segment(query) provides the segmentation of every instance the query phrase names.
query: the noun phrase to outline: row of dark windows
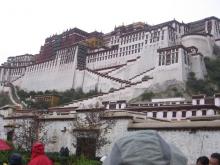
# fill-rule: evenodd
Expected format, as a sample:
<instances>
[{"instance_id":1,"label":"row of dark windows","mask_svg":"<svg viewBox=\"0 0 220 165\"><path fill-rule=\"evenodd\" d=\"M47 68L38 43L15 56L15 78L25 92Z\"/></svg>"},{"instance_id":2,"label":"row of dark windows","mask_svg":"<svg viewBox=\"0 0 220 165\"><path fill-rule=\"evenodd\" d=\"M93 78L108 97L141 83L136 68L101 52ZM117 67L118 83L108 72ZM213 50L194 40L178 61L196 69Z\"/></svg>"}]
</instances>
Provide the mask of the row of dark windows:
<instances>
[{"instance_id":1,"label":"row of dark windows","mask_svg":"<svg viewBox=\"0 0 220 165\"><path fill-rule=\"evenodd\" d=\"M202 110L202 116L206 116L207 115L207 111L206 110ZM175 118L177 117L177 112L175 111L173 112L172 113L172 117ZM181 117L185 118L186 116L186 111L182 111ZM168 112L166 111L164 112L163 113L163 118L167 118L167 116ZM156 118L157 116L157 112L153 112L153 117ZM196 116L196 111L192 111L192 116Z\"/></svg>"},{"instance_id":2,"label":"row of dark windows","mask_svg":"<svg viewBox=\"0 0 220 165\"><path fill-rule=\"evenodd\" d=\"M120 52L129 50L133 49L137 49L138 48L143 47L143 41L142 43L134 44L135 45L130 45L125 47L121 47L120 50Z\"/></svg>"},{"instance_id":3,"label":"row of dark windows","mask_svg":"<svg viewBox=\"0 0 220 165\"><path fill-rule=\"evenodd\" d=\"M123 37L122 36L120 41L119 38L117 40L116 37L112 37L111 40L111 44L115 44L120 42L121 46L123 44L125 44L137 41L142 39L143 41L144 37L144 32L140 32L140 33L133 34L128 36Z\"/></svg>"},{"instance_id":4,"label":"row of dark windows","mask_svg":"<svg viewBox=\"0 0 220 165\"><path fill-rule=\"evenodd\" d=\"M87 62L89 63L99 61L105 60L118 57L119 54L119 57L132 54L139 53L140 53L141 50L143 46L143 42L141 43L140 43L124 47L120 48L119 51L121 53L117 53L117 50L114 50L108 53L110 53L109 56L107 52L99 53L94 55L90 55L88 58Z\"/></svg>"}]
</instances>

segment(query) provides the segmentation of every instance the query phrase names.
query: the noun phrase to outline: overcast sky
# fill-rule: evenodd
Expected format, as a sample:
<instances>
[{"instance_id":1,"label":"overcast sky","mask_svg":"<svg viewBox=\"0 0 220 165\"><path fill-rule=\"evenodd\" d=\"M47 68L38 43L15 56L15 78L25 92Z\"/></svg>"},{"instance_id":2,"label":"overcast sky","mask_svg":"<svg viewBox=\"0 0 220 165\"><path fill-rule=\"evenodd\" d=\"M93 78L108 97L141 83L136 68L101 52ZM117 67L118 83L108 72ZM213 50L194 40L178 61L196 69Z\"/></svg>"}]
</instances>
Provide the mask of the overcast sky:
<instances>
[{"instance_id":1,"label":"overcast sky","mask_svg":"<svg viewBox=\"0 0 220 165\"><path fill-rule=\"evenodd\" d=\"M220 17L220 0L1 0L0 3L0 64L6 61L7 57L12 56L21 55L27 53L35 54L39 52L40 46L44 44L45 38L56 33L61 33L67 29L77 27L88 32L91 32L95 30L105 32L103 33L109 32L114 29L115 26L141 21L153 25L174 19L187 23L191 21L195 21L206 17L213 16Z\"/></svg>"}]
</instances>

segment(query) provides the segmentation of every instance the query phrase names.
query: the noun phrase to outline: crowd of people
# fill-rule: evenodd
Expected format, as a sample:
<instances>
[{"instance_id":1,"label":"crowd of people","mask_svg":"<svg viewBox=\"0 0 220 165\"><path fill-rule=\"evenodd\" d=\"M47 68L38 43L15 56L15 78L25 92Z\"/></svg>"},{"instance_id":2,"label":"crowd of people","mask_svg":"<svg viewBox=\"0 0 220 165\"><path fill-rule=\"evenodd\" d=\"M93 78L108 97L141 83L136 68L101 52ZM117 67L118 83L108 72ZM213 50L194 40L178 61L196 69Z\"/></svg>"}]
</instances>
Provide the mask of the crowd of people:
<instances>
[{"instance_id":1,"label":"crowd of people","mask_svg":"<svg viewBox=\"0 0 220 165\"><path fill-rule=\"evenodd\" d=\"M202 156L197 159L196 164L197 165L220 165L220 153L215 153L211 154L210 158L206 157L208 156Z\"/></svg>"},{"instance_id":2,"label":"crowd of people","mask_svg":"<svg viewBox=\"0 0 220 165\"><path fill-rule=\"evenodd\" d=\"M29 163L27 164L30 165L53 165L52 159L51 161L45 154L44 149L44 145L42 143L38 142L36 142L33 146L32 148L31 159ZM10 156L9 161L9 165L24 165L22 164L23 160L22 162L22 157L21 155L17 153L14 153Z\"/></svg>"},{"instance_id":3,"label":"crowd of people","mask_svg":"<svg viewBox=\"0 0 220 165\"><path fill-rule=\"evenodd\" d=\"M103 162L103 165L187 165L187 159L181 151L176 147L172 145L167 143L157 132L153 131L138 131L132 135L126 136L116 141L112 148L110 153ZM44 146L41 142L36 142L32 148L31 159L28 165L53 165L53 161L48 158L45 154L44 150ZM196 160L195 165L220 165L220 153L212 153L209 158L206 156L201 156ZM17 153L13 153L9 159L9 165L22 165L22 156ZM69 149L68 151L67 148L65 153L69 153ZM61 150L65 151L65 147Z\"/></svg>"}]
</instances>

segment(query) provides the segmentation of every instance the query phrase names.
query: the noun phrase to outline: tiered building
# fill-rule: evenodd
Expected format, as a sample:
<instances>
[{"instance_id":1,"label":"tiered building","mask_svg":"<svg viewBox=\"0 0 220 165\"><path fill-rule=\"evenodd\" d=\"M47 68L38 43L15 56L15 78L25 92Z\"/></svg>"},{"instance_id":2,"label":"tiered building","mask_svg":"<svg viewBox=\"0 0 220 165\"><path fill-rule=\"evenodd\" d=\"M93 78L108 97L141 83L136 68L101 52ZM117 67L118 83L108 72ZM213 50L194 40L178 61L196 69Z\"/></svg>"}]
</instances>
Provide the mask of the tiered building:
<instances>
[{"instance_id":1,"label":"tiered building","mask_svg":"<svg viewBox=\"0 0 220 165\"><path fill-rule=\"evenodd\" d=\"M76 100L66 105L39 111L39 120L47 124L45 128L48 132L48 142L46 146L47 151L59 151L62 146L69 146L72 153L77 153L77 149L72 144L80 139L72 137L72 132L76 129L74 123L89 112L103 112L102 120L115 120L115 125L106 135L112 144L103 146L100 153L94 151L98 157L108 154L113 143L119 138L126 134L132 134L133 131L151 129L157 130L167 141L174 144L182 150L189 160L189 164L193 164L200 155L209 155L219 149L220 116L219 118L220 95L216 94L211 98L203 95L193 96L192 101L184 98L174 98L154 99L150 102L132 104L128 101L143 93L146 89L160 91L171 85L179 85L184 87L189 72L194 72L197 78L202 79L207 74L204 62L204 57L215 58L214 50L220 46L220 19L215 17L209 17L195 22L185 23L174 20L156 25L151 25L139 22L124 26L116 27L112 32L105 34L97 32L88 33L76 28L67 31L61 34L47 38L38 55L29 55L10 57L7 62L0 66L0 91L9 88L9 94L16 93L15 85L27 91L64 90L72 88L81 88L85 92L96 89L103 92L96 96L82 100ZM20 129L20 119L33 119L37 111L25 110L13 110L8 106L0 108L0 138L5 138ZM51 101L51 96L35 98ZM82 131L91 131L87 129Z\"/></svg>"},{"instance_id":2,"label":"tiered building","mask_svg":"<svg viewBox=\"0 0 220 165\"><path fill-rule=\"evenodd\" d=\"M215 17L209 17L198 21L187 23L179 22L175 20L170 21L156 25L151 25L139 22L128 25L123 25L115 28L112 32L105 34L96 31L91 33L75 28L66 31L61 34L50 37L45 40L45 44L41 48L40 53L34 56L28 55L14 57L10 57L7 63L0 67L0 79L1 85L9 82L26 90L42 91L55 89L61 91L72 88L82 88L84 92L96 89L103 92L109 92L110 89L115 89L126 88L120 91L126 100L131 98L145 89L155 86L155 84L174 83L184 83L187 79L188 72L194 72L197 78L203 79L206 74L206 69L203 61L204 57L213 57L213 48L220 46L220 20ZM146 76L150 78L149 82L143 81Z\"/></svg>"}]
</instances>

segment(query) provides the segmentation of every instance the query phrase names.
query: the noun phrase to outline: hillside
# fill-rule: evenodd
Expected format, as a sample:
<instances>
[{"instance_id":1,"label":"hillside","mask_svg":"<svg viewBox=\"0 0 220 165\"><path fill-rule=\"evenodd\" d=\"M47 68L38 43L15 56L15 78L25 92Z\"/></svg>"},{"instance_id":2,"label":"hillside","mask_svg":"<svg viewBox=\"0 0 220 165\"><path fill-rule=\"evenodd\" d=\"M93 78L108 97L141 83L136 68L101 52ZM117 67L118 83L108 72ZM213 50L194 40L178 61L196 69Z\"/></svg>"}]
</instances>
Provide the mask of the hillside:
<instances>
[{"instance_id":1,"label":"hillside","mask_svg":"<svg viewBox=\"0 0 220 165\"><path fill-rule=\"evenodd\" d=\"M6 94L8 93L5 93L1 92L0 95L0 107L4 106L8 104L12 104L8 95Z\"/></svg>"}]
</instances>

